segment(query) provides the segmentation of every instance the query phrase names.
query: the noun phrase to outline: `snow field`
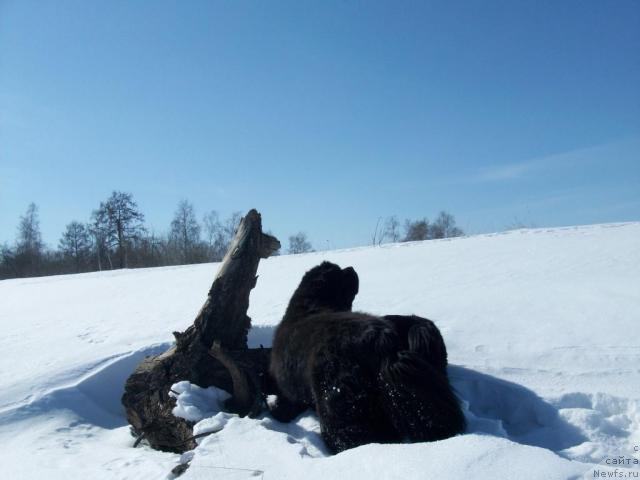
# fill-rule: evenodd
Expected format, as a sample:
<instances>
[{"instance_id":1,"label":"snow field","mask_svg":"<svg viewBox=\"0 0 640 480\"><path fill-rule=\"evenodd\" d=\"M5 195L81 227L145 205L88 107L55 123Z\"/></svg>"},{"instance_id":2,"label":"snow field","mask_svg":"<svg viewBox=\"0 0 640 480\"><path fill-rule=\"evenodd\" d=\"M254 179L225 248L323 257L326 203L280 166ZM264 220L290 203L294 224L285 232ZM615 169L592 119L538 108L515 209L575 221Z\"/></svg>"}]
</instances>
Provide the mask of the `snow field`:
<instances>
[{"instance_id":1,"label":"snow field","mask_svg":"<svg viewBox=\"0 0 640 480\"><path fill-rule=\"evenodd\" d=\"M637 325L640 308L640 223L513 231L465 238L279 257L262 261L249 312L253 320L250 343L267 345L303 272L324 260L355 268L360 277L360 291L353 308L379 314L418 314L435 320L448 346L452 382L464 403L470 433L431 444L365 446L327 457L315 416L308 411L291 424L281 424L266 416L253 421L219 413L222 392L209 392L184 383L175 388L180 399L176 412L200 420L193 432L223 427L220 432L200 439L199 447L181 460L191 459L191 466L181 478L349 479L496 478L593 478L593 468L613 473L619 467L630 479L639 467L606 464L612 458L638 458L640 439L640 331ZM133 447L119 401L124 381L143 356L164 351L172 340L171 332L188 327L202 303L218 266L213 264L0 281L0 323L4 335L0 339L0 429L4 479L52 478L165 479L181 456Z\"/></svg>"}]
</instances>

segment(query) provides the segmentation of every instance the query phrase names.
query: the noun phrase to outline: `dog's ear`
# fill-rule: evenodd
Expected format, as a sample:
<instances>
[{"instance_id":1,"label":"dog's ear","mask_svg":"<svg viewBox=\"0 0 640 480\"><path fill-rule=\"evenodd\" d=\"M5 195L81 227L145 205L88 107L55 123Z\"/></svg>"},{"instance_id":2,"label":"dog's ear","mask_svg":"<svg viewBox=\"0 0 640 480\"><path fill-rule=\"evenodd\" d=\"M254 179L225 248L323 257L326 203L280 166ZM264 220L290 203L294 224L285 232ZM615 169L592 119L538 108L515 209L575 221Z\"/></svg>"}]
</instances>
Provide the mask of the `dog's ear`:
<instances>
[{"instance_id":1,"label":"dog's ear","mask_svg":"<svg viewBox=\"0 0 640 480\"><path fill-rule=\"evenodd\" d=\"M342 270L342 282L344 290L346 291L351 298L351 303L359 291L359 278L355 270L351 267L348 267Z\"/></svg>"}]
</instances>

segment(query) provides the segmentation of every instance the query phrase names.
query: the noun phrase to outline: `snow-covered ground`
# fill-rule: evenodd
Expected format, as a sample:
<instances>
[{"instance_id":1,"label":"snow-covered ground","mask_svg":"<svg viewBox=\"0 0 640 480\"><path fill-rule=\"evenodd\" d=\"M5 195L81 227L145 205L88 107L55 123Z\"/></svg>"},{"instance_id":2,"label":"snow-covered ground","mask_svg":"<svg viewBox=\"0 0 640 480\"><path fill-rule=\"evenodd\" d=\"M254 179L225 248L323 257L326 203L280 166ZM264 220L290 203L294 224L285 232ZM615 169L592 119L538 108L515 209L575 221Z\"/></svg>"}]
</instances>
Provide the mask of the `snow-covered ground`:
<instances>
[{"instance_id":1,"label":"snow-covered ground","mask_svg":"<svg viewBox=\"0 0 640 480\"><path fill-rule=\"evenodd\" d=\"M499 234L278 257L262 261L249 312L253 320L251 343L269 345L272 332L303 272L324 260L354 267L360 276L360 291L353 308L380 314L418 314L435 320L448 345L452 381L465 405L470 431L464 435L430 444L368 445L333 456L326 455L316 418L309 412L290 424L280 424L267 416L253 421L215 412L220 392L206 393L182 384L180 406L202 420L196 431L222 426L222 432L202 438L183 479L272 479L507 479L563 479L594 478L594 470L636 479L640 450L640 222L551 229L518 230ZM120 403L124 380L144 356L164 350L172 340L171 331L186 329L204 300L218 265L201 265L0 281L0 413L1 477L9 479L167 479L181 456L133 446Z\"/></svg>"}]
</instances>

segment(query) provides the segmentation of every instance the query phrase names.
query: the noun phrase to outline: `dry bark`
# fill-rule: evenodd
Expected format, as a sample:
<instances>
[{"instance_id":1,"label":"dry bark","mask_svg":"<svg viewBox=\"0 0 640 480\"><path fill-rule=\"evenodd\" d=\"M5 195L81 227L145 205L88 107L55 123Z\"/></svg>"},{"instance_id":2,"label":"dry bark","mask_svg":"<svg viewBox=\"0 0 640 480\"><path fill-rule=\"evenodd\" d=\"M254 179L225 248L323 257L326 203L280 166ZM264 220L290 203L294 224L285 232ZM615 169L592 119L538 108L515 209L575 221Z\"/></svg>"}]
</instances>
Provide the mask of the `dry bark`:
<instances>
[{"instance_id":1,"label":"dry bark","mask_svg":"<svg viewBox=\"0 0 640 480\"><path fill-rule=\"evenodd\" d=\"M247 313L250 292L257 282L256 273L260 259L268 257L281 246L274 236L263 233L260 214L252 209L242 220L230 247L224 258L205 301L193 324L183 332L174 332L176 345L160 355L145 359L127 380L122 401L134 434L146 440L154 449L181 452L195 448L191 422L172 416L175 399L169 395L171 385L183 379L202 387L215 386L233 393L226 405L228 410L244 415L255 415L262 409L263 397L274 389L268 379L269 349L248 349L247 334L252 322Z\"/></svg>"}]
</instances>

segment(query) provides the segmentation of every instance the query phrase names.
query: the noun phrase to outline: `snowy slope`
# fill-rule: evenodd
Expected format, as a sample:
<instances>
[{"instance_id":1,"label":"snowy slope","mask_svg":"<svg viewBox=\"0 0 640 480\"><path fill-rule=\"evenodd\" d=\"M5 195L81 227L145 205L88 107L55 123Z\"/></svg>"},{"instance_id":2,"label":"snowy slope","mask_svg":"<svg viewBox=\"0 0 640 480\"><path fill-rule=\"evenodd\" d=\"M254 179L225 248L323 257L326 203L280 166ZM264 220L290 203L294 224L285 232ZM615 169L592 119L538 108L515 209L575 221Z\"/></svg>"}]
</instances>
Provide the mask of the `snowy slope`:
<instances>
[{"instance_id":1,"label":"snowy slope","mask_svg":"<svg viewBox=\"0 0 640 480\"><path fill-rule=\"evenodd\" d=\"M441 442L409 445L368 445L327 458L314 415L307 413L291 424L283 425L267 417L256 420L229 418L223 414L203 422L200 429L217 422L225 425L221 432L203 439L184 478L338 478L369 479L406 478L593 478L593 465L614 457L639 455L640 433L640 222L551 229L521 230L498 234L279 257L261 262L258 283L251 297L252 343L267 345L289 298L304 271L324 260L354 267L360 276L360 291L353 308L380 314L418 314L433 319L442 331L449 350L451 380L465 403L471 433ZM203 301L218 265L203 265L84 274L0 282L0 349L0 437L4 478L117 478L128 479L165 478L180 456L133 447L119 402L124 380L144 355L161 351L172 341L171 331L187 328ZM631 460L624 467L638 469Z\"/></svg>"}]
</instances>

